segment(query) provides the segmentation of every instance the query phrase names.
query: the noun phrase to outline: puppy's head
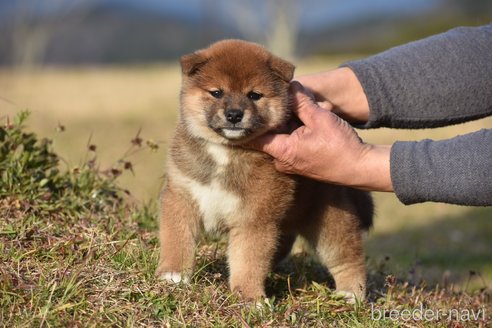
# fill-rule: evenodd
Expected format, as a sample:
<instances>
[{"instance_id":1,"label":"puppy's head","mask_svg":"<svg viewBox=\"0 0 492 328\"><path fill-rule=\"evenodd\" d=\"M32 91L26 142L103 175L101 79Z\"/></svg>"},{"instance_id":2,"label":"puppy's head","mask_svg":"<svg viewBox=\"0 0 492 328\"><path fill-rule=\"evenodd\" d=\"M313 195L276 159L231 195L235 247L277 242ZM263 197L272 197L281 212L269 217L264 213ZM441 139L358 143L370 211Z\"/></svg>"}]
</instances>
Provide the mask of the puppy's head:
<instances>
[{"instance_id":1,"label":"puppy's head","mask_svg":"<svg viewBox=\"0 0 492 328\"><path fill-rule=\"evenodd\" d=\"M181 96L181 116L191 134L214 142L226 144L241 144L270 130L277 128L287 121L289 117L288 108L288 92L289 82L293 76L294 69L293 65L273 55L259 45L239 40L226 40L215 43L210 47L182 57L181 62L183 81Z\"/></svg>"}]
</instances>

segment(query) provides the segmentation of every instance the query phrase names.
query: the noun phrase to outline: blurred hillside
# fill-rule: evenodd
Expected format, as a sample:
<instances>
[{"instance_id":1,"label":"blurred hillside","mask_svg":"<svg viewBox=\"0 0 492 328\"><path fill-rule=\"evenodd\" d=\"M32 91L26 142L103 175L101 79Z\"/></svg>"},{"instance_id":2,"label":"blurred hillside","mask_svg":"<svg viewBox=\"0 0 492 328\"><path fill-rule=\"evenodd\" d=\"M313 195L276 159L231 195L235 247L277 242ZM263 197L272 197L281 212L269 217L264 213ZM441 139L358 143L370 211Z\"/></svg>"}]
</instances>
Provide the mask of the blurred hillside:
<instances>
[{"instance_id":1,"label":"blurred hillside","mask_svg":"<svg viewBox=\"0 0 492 328\"><path fill-rule=\"evenodd\" d=\"M226 38L241 38L263 43L280 55L288 57L300 57L324 54L343 54L347 53L370 54L392 46L444 31L458 25L481 25L492 21L492 0L430 0L426 1L382 0L368 2L359 0L339 1L306 0L302 2L295 0L271 1L203 0L162 1L146 0L139 1L129 0L59 0L47 1L25 0L14 1L0 0L0 65L24 66L114 63L157 62L169 60L174 61L182 54L207 45L216 40Z\"/></svg>"},{"instance_id":2,"label":"blurred hillside","mask_svg":"<svg viewBox=\"0 0 492 328\"><path fill-rule=\"evenodd\" d=\"M322 30L315 35L307 34L300 38L300 49L309 48L307 54L338 54L351 53L367 55L373 54L401 44L446 31L456 26L478 26L487 24L492 22L492 1L486 0L443 0L431 7L427 7L422 10L410 13L398 13L382 15L374 14L357 20L339 24ZM312 40L320 40L314 44Z\"/></svg>"}]
</instances>

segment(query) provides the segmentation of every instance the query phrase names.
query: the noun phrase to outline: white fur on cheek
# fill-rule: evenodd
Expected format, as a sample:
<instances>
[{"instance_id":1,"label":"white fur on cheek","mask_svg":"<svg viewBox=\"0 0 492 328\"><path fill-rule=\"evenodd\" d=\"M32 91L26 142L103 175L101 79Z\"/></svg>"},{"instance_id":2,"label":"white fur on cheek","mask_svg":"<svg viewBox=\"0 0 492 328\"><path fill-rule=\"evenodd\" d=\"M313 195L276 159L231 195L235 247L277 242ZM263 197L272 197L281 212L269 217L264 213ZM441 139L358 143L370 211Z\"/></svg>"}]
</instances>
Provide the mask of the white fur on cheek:
<instances>
[{"instance_id":1,"label":"white fur on cheek","mask_svg":"<svg viewBox=\"0 0 492 328\"><path fill-rule=\"evenodd\" d=\"M208 127L207 122L205 115L205 111L203 108L201 97L199 93L195 93L193 94L188 94L183 98L183 102L181 108L181 117L184 121L187 129L190 134L196 137L206 139L210 141L226 143L226 140Z\"/></svg>"}]
</instances>

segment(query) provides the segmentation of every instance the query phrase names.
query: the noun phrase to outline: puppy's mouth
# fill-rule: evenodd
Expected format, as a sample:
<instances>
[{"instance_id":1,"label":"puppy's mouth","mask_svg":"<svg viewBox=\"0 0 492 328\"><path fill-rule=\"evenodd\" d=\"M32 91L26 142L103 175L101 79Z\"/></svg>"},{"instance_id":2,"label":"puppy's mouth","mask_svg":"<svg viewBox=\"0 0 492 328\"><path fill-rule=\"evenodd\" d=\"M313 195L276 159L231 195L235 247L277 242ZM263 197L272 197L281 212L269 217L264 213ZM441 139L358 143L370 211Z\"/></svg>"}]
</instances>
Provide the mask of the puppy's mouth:
<instances>
[{"instance_id":1,"label":"puppy's mouth","mask_svg":"<svg viewBox=\"0 0 492 328\"><path fill-rule=\"evenodd\" d=\"M232 140L238 140L248 136L252 133L252 130L250 129L238 127L222 127L224 128L215 129L215 131L227 139Z\"/></svg>"},{"instance_id":2,"label":"puppy's mouth","mask_svg":"<svg viewBox=\"0 0 492 328\"><path fill-rule=\"evenodd\" d=\"M234 122L218 115L208 118L208 127L218 135L232 144L238 144L246 141L252 138L260 132L261 132L265 125L261 117L246 117L241 120L236 120Z\"/></svg>"}]
</instances>

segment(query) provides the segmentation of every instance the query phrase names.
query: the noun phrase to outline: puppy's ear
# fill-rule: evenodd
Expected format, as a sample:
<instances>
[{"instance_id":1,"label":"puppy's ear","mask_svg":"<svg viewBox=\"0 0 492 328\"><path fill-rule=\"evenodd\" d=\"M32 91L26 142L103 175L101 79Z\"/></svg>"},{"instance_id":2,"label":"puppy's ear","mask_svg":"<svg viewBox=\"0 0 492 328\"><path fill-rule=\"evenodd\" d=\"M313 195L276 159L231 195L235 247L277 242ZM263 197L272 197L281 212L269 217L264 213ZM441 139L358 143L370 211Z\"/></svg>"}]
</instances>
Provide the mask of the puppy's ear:
<instances>
[{"instance_id":1,"label":"puppy's ear","mask_svg":"<svg viewBox=\"0 0 492 328\"><path fill-rule=\"evenodd\" d=\"M294 74L295 66L287 61L275 56L273 54L269 60L269 64L270 68L274 71L276 75L280 77L283 81L290 82L292 79Z\"/></svg>"},{"instance_id":2,"label":"puppy's ear","mask_svg":"<svg viewBox=\"0 0 492 328\"><path fill-rule=\"evenodd\" d=\"M202 53L204 52L198 51L200 52L195 52L181 57L180 60L182 72L184 75L191 76L195 74L203 65L205 65L208 60L208 58Z\"/></svg>"}]
</instances>

